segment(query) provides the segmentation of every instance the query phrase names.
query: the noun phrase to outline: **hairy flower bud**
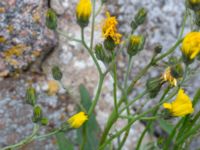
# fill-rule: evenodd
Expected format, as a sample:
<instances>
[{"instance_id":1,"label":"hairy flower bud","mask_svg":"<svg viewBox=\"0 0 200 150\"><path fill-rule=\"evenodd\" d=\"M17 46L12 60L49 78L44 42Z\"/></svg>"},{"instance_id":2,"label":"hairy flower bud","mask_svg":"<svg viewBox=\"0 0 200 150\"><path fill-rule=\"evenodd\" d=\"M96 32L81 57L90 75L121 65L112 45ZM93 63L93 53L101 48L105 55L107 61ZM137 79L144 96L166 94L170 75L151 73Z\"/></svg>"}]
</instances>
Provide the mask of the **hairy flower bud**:
<instances>
[{"instance_id":1,"label":"hairy flower bud","mask_svg":"<svg viewBox=\"0 0 200 150\"><path fill-rule=\"evenodd\" d=\"M135 16L133 21L131 23L132 30L135 30L139 25L143 24L146 19L147 15L147 10L144 8L140 8Z\"/></svg>"},{"instance_id":2,"label":"hairy flower bud","mask_svg":"<svg viewBox=\"0 0 200 150\"><path fill-rule=\"evenodd\" d=\"M40 121L42 125L46 126L47 125L49 121L47 117L46 119L45 117L40 120L42 121Z\"/></svg>"},{"instance_id":3,"label":"hairy flower bud","mask_svg":"<svg viewBox=\"0 0 200 150\"><path fill-rule=\"evenodd\" d=\"M140 51L143 49L145 42L145 38L142 36L131 35L130 39L129 40L127 51L127 52L131 57L135 55Z\"/></svg>"},{"instance_id":4,"label":"hairy flower bud","mask_svg":"<svg viewBox=\"0 0 200 150\"><path fill-rule=\"evenodd\" d=\"M33 87L29 87L26 91L26 103L27 103L33 106L35 105L37 98L36 92L34 88Z\"/></svg>"},{"instance_id":5,"label":"hairy flower bud","mask_svg":"<svg viewBox=\"0 0 200 150\"><path fill-rule=\"evenodd\" d=\"M161 44L156 44L154 50L156 54L157 54L161 53L162 49L163 48Z\"/></svg>"},{"instance_id":6,"label":"hairy flower bud","mask_svg":"<svg viewBox=\"0 0 200 150\"><path fill-rule=\"evenodd\" d=\"M108 63L113 59L111 57L107 56L102 44L97 44L95 47L95 52L97 59L102 61L103 62Z\"/></svg>"},{"instance_id":7,"label":"hairy flower bud","mask_svg":"<svg viewBox=\"0 0 200 150\"><path fill-rule=\"evenodd\" d=\"M48 9L47 13L46 14L46 25L49 29L54 30L57 28L57 18L56 14L53 9Z\"/></svg>"},{"instance_id":8,"label":"hairy flower bud","mask_svg":"<svg viewBox=\"0 0 200 150\"><path fill-rule=\"evenodd\" d=\"M109 37L108 38L104 40L104 46L106 50L113 51L115 49L116 45L113 39Z\"/></svg>"},{"instance_id":9,"label":"hairy flower bud","mask_svg":"<svg viewBox=\"0 0 200 150\"><path fill-rule=\"evenodd\" d=\"M155 98L159 92L161 87L162 87L162 78L161 80L160 76L156 77L150 78L147 80L146 87L149 93L150 98Z\"/></svg>"},{"instance_id":10,"label":"hairy flower bud","mask_svg":"<svg viewBox=\"0 0 200 150\"><path fill-rule=\"evenodd\" d=\"M54 66L52 69L52 75L55 80L59 80L59 82L62 78L62 73L59 67L58 66Z\"/></svg>"},{"instance_id":11,"label":"hairy flower bud","mask_svg":"<svg viewBox=\"0 0 200 150\"><path fill-rule=\"evenodd\" d=\"M41 121L43 115L42 114L42 108L41 107L37 105L37 106L34 107L33 112L33 120L32 118L33 122L37 122Z\"/></svg>"}]
</instances>

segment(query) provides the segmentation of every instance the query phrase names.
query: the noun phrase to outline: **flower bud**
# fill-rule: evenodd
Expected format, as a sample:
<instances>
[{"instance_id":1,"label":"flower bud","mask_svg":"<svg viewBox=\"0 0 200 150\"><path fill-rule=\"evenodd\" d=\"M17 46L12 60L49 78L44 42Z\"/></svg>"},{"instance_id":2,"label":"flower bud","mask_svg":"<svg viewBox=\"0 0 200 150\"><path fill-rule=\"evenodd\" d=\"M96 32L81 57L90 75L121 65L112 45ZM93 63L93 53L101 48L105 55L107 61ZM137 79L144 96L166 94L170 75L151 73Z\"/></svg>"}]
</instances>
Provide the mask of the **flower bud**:
<instances>
[{"instance_id":1,"label":"flower bud","mask_svg":"<svg viewBox=\"0 0 200 150\"><path fill-rule=\"evenodd\" d=\"M36 102L37 98L36 92L34 88L33 87L29 87L26 91L26 103L31 105L34 106Z\"/></svg>"},{"instance_id":2,"label":"flower bud","mask_svg":"<svg viewBox=\"0 0 200 150\"><path fill-rule=\"evenodd\" d=\"M140 51L143 49L145 41L145 38L142 36L131 35L130 39L129 40L128 49L127 47L127 52L131 57L135 55Z\"/></svg>"},{"instance_id":3,"label":"flower bud","mask_svg":"<svg viewBox=\"0 0 200 150\"><path fill-rule=\"evenodd\" d=\"M41 124L45 126L47 125L49 121L47 117L46 119L45 117L41 119Z\"/></svg>"},{"instance_id":4,"label":"flower bud","mask_svg":"<svg viewBox=\"0 0 200 150\"><path fill-rule=\"evenodd\" d=\"M59 67L58 66L54 66L52 69L52 75L54 79L60 81L62 78L62 73Z\"/></svg>"},{"instance_id":5,"label":"flower bud","mask_svg":"<svg viewBox=\"0 0 200 150\"><path fill-rule=\"evenodd\" d=\"M76 14L77 22L80 26L81 27L83 28L87 26L88 25L90 16L91 16L92 8L91 0L80 0L76 7Z\"/></svg>"},{"instance_id":6,"label":"flower bud","mask_svg":"<svg viewBox=\"0 0 200 150\"><path fill-rule=\"evenodd\" d=\"M157 44L154 49L155 53L157 54L161 53L162 49L163 48L161 44Z\"/></svg>"},{"instance_id":7,"label":"flower bud","mask_svg":"<svg viewBox=\"0 0 200 150\"><path fill-rule=\"evenodd\" d=\"M146 87L149 93L150 98L155 98L159 92L162 85L162 79L158 76L159 77L154 77L147 80Z\"/></svg>"},{"instance_id":8,"label":"flower bud","mask_svg":"<svg viewBox=\"0 0 200 150\"><path fill-rule=\"evenodd\" d=\"M102 61L103 62L108 63L113 59L105 54L107 53L105 52L102 44L97 44L95 47L95 52L97 59Z\"/></svg>"},{"instance_id":9,"label":"flower bud","mask_svg":"<svg viewBox=\"0 0 200 150\"><path fill-rule=\"evenodd\" d=\"M116 46L115 41L111 38L108 37L108 38L104 40L104 46L106 50L113 51L114 50Z\"/></svg>"},{"instance_id":10,"label":"flower bud","mask_svg":"<svg viewBox=\"0 0 200 150\"><path fill-rule=\"evenodd\" d=\"M97 44L95 47L95 52L97 59L103 61L106 55L104 50L102 44Z\"/></svg>"},{"instance_id":11,"label":"flower bud","mask_svg":"<svg viewBox=\"0 0 200 150\"><path fill-rule=\"evenodd\" d=\"M53 9L48 9L47 13L46 14L46 25L49 29L54 30L57 28L57 18L56 14Z\"/></svg>"},{"instance_id":12,"label":"flower bud","mask_svg":"<svg viewBox=\"0 0 200 150\"><path fill-rule=\"evenodd\" d=\"M177 64L173 66L171 66L171 75L175 78L177 79L182 77L183 75L183 68L180 62L179 64Z\"/></svg>"},{"instance_id":13,"label":"flower bud","mask_svg":"<svg viewBox=\"0 0 200 150\"><path fill-rule=\"evenodd\" d=\"M133 21L131 22L131 26L134 31L139 25L143 24L146 19L147 15L147 10L144 8L140 8L136 15L135 16Z\"/></svg>"},{"instance_id":14,"label":"flower bud","mask_svg":"<svg viewBox=\"0 0 200 150\"><path fill-rule=\"evenodd\" d=\"M41 107L37 105L37 106L34 107L33 112L33 120L32 118L33 122L39 122L42 118L42 111Z\"/></svg>"}]
</instances>

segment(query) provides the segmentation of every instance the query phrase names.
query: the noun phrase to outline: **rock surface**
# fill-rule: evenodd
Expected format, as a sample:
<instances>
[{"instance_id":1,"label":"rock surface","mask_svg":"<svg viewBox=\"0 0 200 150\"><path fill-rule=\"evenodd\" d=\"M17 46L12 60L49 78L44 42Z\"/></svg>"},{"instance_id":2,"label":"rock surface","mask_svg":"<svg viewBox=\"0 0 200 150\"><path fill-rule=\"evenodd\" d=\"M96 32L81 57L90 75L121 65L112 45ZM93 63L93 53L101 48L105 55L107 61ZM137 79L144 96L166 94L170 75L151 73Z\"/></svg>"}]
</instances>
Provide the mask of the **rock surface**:
<instances>
[{"instance_id":1,"label":"rock surface","mask_svg":"<svg viewBox=\"0 0 200 150\"><path fill-rule=\"evenodd\" d=\"M1 0L0 3L0 62L0 76L5 76L17 70L23 69L27 67L31 62L35 61L37 57L41 55L45 52L45 53L55 46L57 41L56 40L54 32L48 30L45 26L45 15L47 8L47 1L35 0Z\"/></svg>"}]
</instances>

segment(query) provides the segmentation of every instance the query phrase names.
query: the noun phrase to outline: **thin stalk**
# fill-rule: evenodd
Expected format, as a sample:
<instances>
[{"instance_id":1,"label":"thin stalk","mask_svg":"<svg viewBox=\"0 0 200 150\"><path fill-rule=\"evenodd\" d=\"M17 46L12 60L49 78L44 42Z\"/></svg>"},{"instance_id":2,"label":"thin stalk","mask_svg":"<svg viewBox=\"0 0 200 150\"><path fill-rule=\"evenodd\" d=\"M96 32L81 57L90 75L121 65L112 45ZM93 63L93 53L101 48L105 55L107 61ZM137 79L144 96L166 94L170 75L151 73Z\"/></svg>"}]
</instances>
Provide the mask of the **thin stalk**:
<instances>
[{"instance_id":1,"label":"thin stalk","mask_svg":"<svg viewBox=\"0 0 200 150\"><path fill-rule=\"evenodd\" d=\"M101 4L97 11L96 10L95 17L97 17L98 16L102 9L103 5L102 1Z\"/></svg>"},{"instance_id":2,"label":"thin stalk","mask_svg":"<svg viewBox=\"0 0 200 150\"><path fill-rule=\"evenodd\" d=\"M67 39L73 41L80 43L82 43L82 41L78 39L71 37L64 32L63 32L58 29L55 30L59 33L59 34L63 36Z\"/></svg>"},{"instance_id":3,"label":"thin stalk","mask_svg":"<svg viewBox=\"0 0 200 150\"><path fill-rule=\"evenodd\" d=\"M84 147L87 140L87 135L86 128L86 124L84 124L83 126L82 133L83 137L82 140L83 138L81 145L80 150L84 150Z\"/></svg>"},{"instance_id":4,"label":"thin stalk","mask_svg":"<svg viewBox=\"0 0 200 150\"><path fill-rule=\"evenodd\" d=\"M103 83L105 76L105 74L101 75L100 74L99 84L98 85L97 92L96 92L94 100L92 102L91 108L90 106L88 113L88 116L92 116L90 115L92 114L97 103L100 95Z\"/></svg>"},{"instance_id":5,"label":"thin stalk","mask_svg":"<svg viewBox=\"0 0 200 150\"><path fill-rule=\"evenodd\" d=\"M93 49L94 35L95 21L95 10L96 4L96 0L93 0L93 4L92 7L93 5L92 18L92 22L91 35L90 47L91 51Z\"/></svg>"},{"instance_id":6,"label":"thin stalk","mask_svg":"<svg viewBox=\"0 0 200 150\"><path fill-rule=\"evenodd\" d=\"M144 137L146 133L149 129L151 126L153 122L151 121L149 122L148 123L145 129L142 133L138 141L136 148L136 150L139 150L140 148L140 146ZM162 102L168 92L169 92L170 88L171 87L167 87L159 101L160 102ZM157 114L157 112L159 109L159 107L158 107L154 110L153 115L153 116Z\"/></svg>"},{"instance_id":7,"label":"thin stalk","mask_svg":"<svg viewBox=\"0 0 200 150\"><path fill-rule=\"evenodd\" d=\"M102 75L103 74L100 66L97 60L92 51L87 45L85 42L84 35L84 28L81 28L81 37L83 46L87 49L95 64L97 68L100 75Z\"/></svg>"},{"instance_id":8,"label":"thin stalk","mask_svg":"<svg viewBox=\"0 0 200 150\"><path fill-rule=\"evenodd\" d=\"M35 140L38 140L41 139L39 140L44 139L51 136L56 134L56 133L60 132L60 129L58 129L56 130L51 132L43 135L37 136L34 137Z\"/></svg>"},{"instance_id":9,"label":"thin stalk","mask_svg":"<svg viewBox=\"0 0 200 150\"><path fill-rule=\"evenodd\" d=\"M34 136L38 133L39 129L39 125L35 124L34 123L34 127L31 135L27 137L23 140L16 144L5 147L0 150L2 150L15 149L21 147L26 144L30 143L33 139Z\"/></svg>"},{"instance_id":10,"label":"thin stalk","mask_svg":"<svg viewBox=\"0 0 200 150\"><path fill-rule=\"evenodd\" d=\"M114 64L113 71L113 77L114 81L113 86L113 91L114 103L114 107L117 114L118 112L117 98L117 84L118 86L117 79L117 68L116 64Z\"/></svg>"}]
</instances>

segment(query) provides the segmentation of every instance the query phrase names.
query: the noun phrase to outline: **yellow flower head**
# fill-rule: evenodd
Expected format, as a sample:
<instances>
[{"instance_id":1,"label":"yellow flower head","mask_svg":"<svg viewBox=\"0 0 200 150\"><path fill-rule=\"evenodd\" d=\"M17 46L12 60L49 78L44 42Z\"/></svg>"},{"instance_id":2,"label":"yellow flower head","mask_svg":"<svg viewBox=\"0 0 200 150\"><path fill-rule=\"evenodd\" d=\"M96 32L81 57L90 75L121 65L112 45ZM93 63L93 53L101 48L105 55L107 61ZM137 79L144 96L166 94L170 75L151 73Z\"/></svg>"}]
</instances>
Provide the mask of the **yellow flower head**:
<instances>
[{"instance_id":1,"label":"yellow flower head","mask_svg":"<svg viewBox=\"0 0 200 150\"><path fill-rule=\"evenodd\" d=\"M183 89L180 89L176 98L172 103L165 103L164 102L163 107L167 109L171 112L173 116L177 116L177 117L181 116L185 116L185 115L193 113L194 111L191 100L190 100L189 96L185 94Z\"/></svg>"},{"instance_id":2,"label":"yellow flower head","mask_svg":"<svg viewBox=\"0 0 200 150\"><path fill-rule=\"evenodd\" d=\"M117 23L116 17L111 17L109 12L106 13L107 18L105 19L103 24L102 31L103 36L105 39L110 38L116 43L114 44L120 44L120 41L122 36L121 34L117 32L117 27L118 21Z\"/></svg>"},{"instance_id":3,"label":"yellow flower head","mask_svg":"<svg viewBox=\"0 0 200 150\"><path fill-rule=\"evenodd\" d=\"M171 72L171 68L169 66L165 71L162 76L163 81L169 82L171 84L169 85L176 86L177 86L177 79L172 76Z\"/></svg>"},{"instance_id":4,"label":"yellow flower head","mask_svg":"<svg viewBox=\"0 0 200 150\"><path fill-rule=\"evenodd\" d=\"M182 45L181 49L183 54L188 58L191 60L193 59L199 54L200 50L200 32L191 32L187 34L184 39Z\"/></svg>"},{"instance_id":5,"label":"yellow flower head","mask_svg":"<svg viewBox=\"0 0 200 150\"><path fill-rule=\"evenodd\" d=\"M76 7L76 13L77 19L79 24L86 26L88 24L90 15L91 15L92 9L92 7L91 0L80 0Z\"/></svg>"},{"instance_id":6,"label":"yellow flower head","mask_svg":"<svg viewBox=\"0 0 200 150\"><path fill-rule=\"evenodd\" d=\"M78 128L83 125L84 122L88 120L88 116L83 112L80 112L76 114L69 118L67 121L72 128Z\"/></svg>"}]
</instances>

